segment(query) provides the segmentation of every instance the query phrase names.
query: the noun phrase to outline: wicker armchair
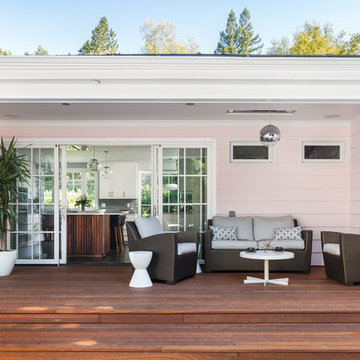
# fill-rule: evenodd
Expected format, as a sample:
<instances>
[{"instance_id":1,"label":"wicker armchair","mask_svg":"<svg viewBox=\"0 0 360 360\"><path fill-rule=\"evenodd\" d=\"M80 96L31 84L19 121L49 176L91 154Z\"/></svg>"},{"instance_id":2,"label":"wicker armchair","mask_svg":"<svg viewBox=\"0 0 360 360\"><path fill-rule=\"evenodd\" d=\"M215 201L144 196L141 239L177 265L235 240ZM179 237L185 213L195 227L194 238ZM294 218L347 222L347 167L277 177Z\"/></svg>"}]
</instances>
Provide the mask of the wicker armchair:
<instances>
[{"instance_id":1,"label":"wicker armchair","mask_svg":"<svg viewBox=\"0 0 360 360\"><path fill-rule=\"evenodd\" d=\"M141 238L137 229L135 222L129 221L126 223L129 251L138 251L147 250L153 252L152 261L147 269L151 279L163 281L170 284L174 284L178 281L185 278L195 276L197 263L198 238L198 234L194 232L163 233L147 237ZM196 251L178 255L178 243L196 243Z\"/></svg>"},{"instance_id":2,"label":"wicker armchair","mask_svg":"<svg viewBox=\"0 0 360 360\"><path fill-rule=\"evenodd\" d=\"M360 281L360 235L336 232L323 231L321 234L321 238L324 262L326 275L339 281L346 285L352 285Z\"/></svg>"}]
</instances>

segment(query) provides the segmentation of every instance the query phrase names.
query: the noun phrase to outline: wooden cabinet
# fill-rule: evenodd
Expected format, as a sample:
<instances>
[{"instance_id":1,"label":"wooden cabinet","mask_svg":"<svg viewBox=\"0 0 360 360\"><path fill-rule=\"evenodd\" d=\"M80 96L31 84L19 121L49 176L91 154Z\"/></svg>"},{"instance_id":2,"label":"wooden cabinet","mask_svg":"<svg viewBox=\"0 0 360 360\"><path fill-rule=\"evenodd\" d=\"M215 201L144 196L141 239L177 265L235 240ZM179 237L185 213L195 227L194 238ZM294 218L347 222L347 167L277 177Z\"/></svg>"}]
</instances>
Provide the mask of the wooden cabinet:
<instances>
[{"instance_id":1,"label":"wooden cabinet","mask_svg":"<svg viewBox=\"0 0 360 360\"><path fill-rule=\"evenodd\" d=\"M107 179L100 175L99 180L99 199L136 199L138 196L138 172L137 163L131 162L114 162L112 163L102 163L102 165L109 165L112 170L112 175Z\"/></svg>"},{"instance_id":2,"label":"wooden cabinet","mask_svg":"<svg viewBox=\"0 0 360 360\"><path fill-rule=\"evenodd\" d=\"M67 215L67 256L103 256L110 251L110 215Z\"/></svg>"}]
</instances>

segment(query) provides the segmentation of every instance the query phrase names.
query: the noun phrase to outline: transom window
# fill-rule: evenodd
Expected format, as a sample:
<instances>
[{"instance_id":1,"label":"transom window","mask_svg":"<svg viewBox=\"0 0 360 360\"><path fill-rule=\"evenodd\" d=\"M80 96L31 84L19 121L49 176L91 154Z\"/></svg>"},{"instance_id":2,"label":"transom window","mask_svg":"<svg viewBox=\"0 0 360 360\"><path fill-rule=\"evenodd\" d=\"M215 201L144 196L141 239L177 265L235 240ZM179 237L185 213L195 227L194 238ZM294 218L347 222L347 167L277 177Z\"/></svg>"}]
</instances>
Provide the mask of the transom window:
<instances>
[{"instance_id":1,"label":"transom window","mask_svg":"<svg viewBox=\"0 0 360 360\"><path fill-rule=\"evenodd\" d=\"M345 163L345 141L326 141L322 142L310 141L302 141L302 163Z\"/></svg>"},{"instance_id":2,"label":"transom window","mask_svg":"<svg viewBox=\"0 0 360 360\"><path fill-rule=\"evenodd\" d=\"M256 140L251 141L231 140L229 142L229 164L238 164L261 163L274 163L274 148L270 147L263 146L260 142Z\"/></svg>"}]
</instances>

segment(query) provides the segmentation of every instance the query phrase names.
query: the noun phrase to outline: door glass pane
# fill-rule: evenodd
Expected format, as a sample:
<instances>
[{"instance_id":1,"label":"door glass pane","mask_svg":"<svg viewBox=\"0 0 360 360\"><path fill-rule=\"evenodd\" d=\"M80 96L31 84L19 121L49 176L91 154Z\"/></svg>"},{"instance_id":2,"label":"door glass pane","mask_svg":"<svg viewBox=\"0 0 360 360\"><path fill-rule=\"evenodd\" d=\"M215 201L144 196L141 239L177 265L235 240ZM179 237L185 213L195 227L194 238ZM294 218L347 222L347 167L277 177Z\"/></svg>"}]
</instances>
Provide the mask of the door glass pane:
<instances>
[{"instance_id":1,"label":"door glass pane","mask_svg":"<svg viewBox=\"0 0 360 360\"><path fill-rule=\"evenodd\" d=\"M201 203L200 199L201 195L200 186L201 178L199 177L186 177L186 203Z\"/></svg>"},{"instance_id":2,"label":"door glass pane","mask_svg":"<svg viewBox=\"0 0 360 360\"><path fill-rule=\"evenodd\" d=\"M163 206L163 227L164 231L178 231L179 229L178 216L178 207L177 205L175 206Z\"/></svg>"},{"instance_id":3,"label":"door glass pane","mask_svg":"<svg viewBox=\"0 0 360 360\"><path fill-rule=\"evenodd\" d=\"M166 148L167 149L163 149L163 172L167 174L178 174L178 167L179 163L178 154L178 149Z\"/></svg>"},{"instance_id":4,"label":"door glass pane","mask_svg":"<svg viewBox=\"0 0 360 360\"><path fill-rule=\"evenodd\" d=\"M173 176L164 176L163 179L163 203L178 203L178 178Z\"/></svg>"},{"instance_id":5,"label":"door glass pane","mask_svg":"<svg viewBox=\"0 0 360 360\"><path fill-rule=\"evenodd\" d=\"M197 175L202 173L202 160L200 156L200 151L201 151L200 147L195 149L186 149L186 174L188 175L192 174L191 175L195 174Z\"/></svg>"},{"instance_id":6,"label":"door glass pane","mask_svg":"<svg viewBox=\"0 0 360 360\"><path fill-rule=\"evenodd\" d=\"M53 175L54 173L54 149L40 149L41 163L40 174L45 175Z\"/></svg>"},{"instance_id":7,"label":"door glass pane","mask_svg":"<svg viewBox=\"0 0 360 360\"><path fill-rule=\"evenodd\" d=\"M186 208L186 231L199 231L201 230L200 223L200 218L201 220L200 213L201 207L198 205L187 205Z\"/></svg>"},{"instance_id":8,"label":"door glass pane","mask_svg":"<svg viewBox=\"0 0 360 360\"><path fill-rule=\"evenodd\" d=\"M40 158L39 149L32 149L32 169L33 175L39 175L40 167Z\"/></svg>"}]
</instances>

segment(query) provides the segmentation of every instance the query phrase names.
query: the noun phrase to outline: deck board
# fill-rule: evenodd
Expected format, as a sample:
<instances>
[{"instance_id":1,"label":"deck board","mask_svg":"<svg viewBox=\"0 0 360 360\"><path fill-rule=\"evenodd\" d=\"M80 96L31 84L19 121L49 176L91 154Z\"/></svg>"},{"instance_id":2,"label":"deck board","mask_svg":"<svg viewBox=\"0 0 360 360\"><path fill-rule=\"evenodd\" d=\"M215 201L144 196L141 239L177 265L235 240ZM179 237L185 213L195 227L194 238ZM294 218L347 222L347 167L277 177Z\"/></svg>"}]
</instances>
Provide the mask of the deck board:
<instances>
[{"instance_id":1,"label":"deck board","mask_svg":"<svg viewBox=\"0 0 360 360\"><path fill-rule=\"evenodd\" d=\"M205 360L219 359L232 360L247 359L251 360L266 359L306 359L316 356L317 360L328 359L360 359L360 286L348 287L326 277L322 267L313 268L310 274L291 273L284 275L290 278L289 286L250 284L242 283L248 273L219 273L201 274L173 285L155 282L152 288L136 289L127 287L133 271L129 266L16 266L12 275L0 279L0 359L58 359L61 355L68 359L194 359ZM274 278L280 274L270 274Z\"/></svg>"}]
</instances>

